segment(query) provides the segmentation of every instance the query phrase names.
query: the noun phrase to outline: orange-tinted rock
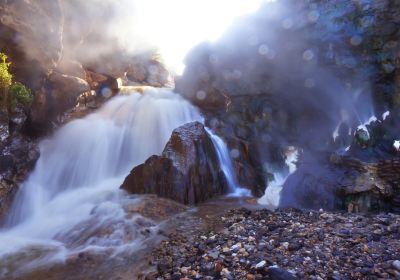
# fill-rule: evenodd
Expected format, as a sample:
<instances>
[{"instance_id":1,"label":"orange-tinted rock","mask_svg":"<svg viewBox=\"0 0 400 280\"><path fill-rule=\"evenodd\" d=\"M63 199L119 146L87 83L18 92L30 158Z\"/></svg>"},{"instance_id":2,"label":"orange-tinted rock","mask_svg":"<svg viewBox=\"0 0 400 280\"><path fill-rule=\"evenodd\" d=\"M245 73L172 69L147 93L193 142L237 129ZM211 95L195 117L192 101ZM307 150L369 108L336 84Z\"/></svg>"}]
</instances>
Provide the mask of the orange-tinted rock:
<instances>
[{"instance_id":1,"label":"orange-tinted rock","mask_svg":"<svg viewBox=\"0 0 400 280\"><path fill-rule=\"evenodd\" d=\"M152 155L145 163L138 166L133 169L122 185L122 189L135 194L156 194L162 197L171 199L186 204L193 204L205 201L213 197L227 193L228 189L226 180L220 168L218 158L213 144L204 127L201 123L195 122L184 125L178 128L174 131L161 156Z\"/></svg>"}]
</instances>

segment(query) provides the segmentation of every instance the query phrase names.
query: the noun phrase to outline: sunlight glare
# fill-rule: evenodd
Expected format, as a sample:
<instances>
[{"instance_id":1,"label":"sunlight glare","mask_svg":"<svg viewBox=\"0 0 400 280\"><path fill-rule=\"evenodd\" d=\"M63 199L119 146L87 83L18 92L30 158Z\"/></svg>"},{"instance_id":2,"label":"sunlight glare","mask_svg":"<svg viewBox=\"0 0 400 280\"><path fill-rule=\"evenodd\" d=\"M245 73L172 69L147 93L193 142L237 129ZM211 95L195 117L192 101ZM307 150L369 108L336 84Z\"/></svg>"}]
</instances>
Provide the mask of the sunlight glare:
<instances>
[{"instance_id":1,"label":"sunlight glare","mask_svg":"<svg viewBox=\"0 0 400 280\"><path fill-rule=\"evenodd\" d=\"M265 0L171 0L167 1L153 0L140 0L135 4L136 8L136 14L135 19L136 29L140 32L139 36L146 41L151 43L152 46L158 49L167 65L178 74L182 73L184 66L183 60L187 53L196 45L204 41L214 41L220 37L223 33L233 22L238 17L255 12Z\"/></svg>"}]
</instances>

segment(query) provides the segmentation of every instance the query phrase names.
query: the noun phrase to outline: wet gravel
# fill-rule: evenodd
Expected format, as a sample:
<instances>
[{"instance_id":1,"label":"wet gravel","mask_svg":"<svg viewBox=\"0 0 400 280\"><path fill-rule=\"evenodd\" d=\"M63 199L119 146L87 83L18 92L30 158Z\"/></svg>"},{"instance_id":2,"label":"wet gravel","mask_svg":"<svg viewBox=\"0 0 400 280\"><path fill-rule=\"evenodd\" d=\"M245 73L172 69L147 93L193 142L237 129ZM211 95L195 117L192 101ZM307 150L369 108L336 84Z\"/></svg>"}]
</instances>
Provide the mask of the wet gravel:
<instances>
[{"instance_id":1,"label":"wet gravel","mask_svg":"<svg viewBox=\"0 0 400 280\"><path fill-rule=\"evenodd\" d=\"M219 230L186 234L182 229L170 234L153 253L150 263L155 267L154 272L147 275L146 279L244 279L248 280L261 279L400 279L400 216L392 214L365 215L361 214L333 213L319 211L303 211L290 209L273 212L266 210L250 210L243 208L228 211L216 217L222 225Z\"/></svg>"}]
</instances>

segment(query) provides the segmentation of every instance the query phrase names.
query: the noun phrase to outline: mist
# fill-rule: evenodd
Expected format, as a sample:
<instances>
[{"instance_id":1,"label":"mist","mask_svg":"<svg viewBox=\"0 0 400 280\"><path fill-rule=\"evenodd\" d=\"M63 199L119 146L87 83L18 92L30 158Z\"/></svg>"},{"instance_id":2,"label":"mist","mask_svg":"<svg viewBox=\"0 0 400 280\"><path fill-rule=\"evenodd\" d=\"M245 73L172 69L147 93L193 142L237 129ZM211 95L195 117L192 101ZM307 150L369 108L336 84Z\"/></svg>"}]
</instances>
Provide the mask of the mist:
<instances>
[{"instance_id":1,"label":"mist","mask_svg":"<svg viewBox=\"0 0 400 280\"><path fill-rule=\"evenodd\" d=\"M270 105L286 119L286 126L276 127L272 136L287 144L313 150L327 148L331 141L333 132L341 121L353 128L365 121L374 114L372 105L370 84L366 78L370 76L361 65L361 58L352 52L356 47L354 41L359 31L350 29L344 34L335 31L341 29L340 22L335 25L327 24L333 22L336 14L322 14L324 10L311 3L301 3L297 1L281 1L266 3L256 14L236 22L234 26L226 32L222 39L217 42L199 45L186 59L187 68L178 89L199 106L203 106L217 95L225 93L231 97L247 95L265 95L271 98ZM199 99L196 95L198 91L205 91L206 98ZM279 125L279 120L274 124Z\"/></svg>"},{"instance_id":2,"label":"mist","mask_svg":"<svg viewBox=\"0 0 400 280\"><path fill-rule=\"evenodd\" d=\"M45 58L37 50L37 44L45 44L49 52L59 51L56 61L61 60L76 61L86 64L96 62L104 58L117 60L118 54L130 56L151 52L159 54L164 63L174 72L181 73L184 67L183 61L185 56L193 46L203 41L213 41L219 38L225 29L231 25L236 17L256 11L263 0L239 1L204 1L193 0L189 1L176 0L164 1L154 0L150 1L140 0L92 0L84 1L72 0L66 1L58 0L46 5L42 12L42 3L33 3L31 8L27 9L23 2L14 4L16 13L20 17L29 21L35 31L28 39L18 40L18 44L23 47L26 55L32 59L40 60ZM42 25L47 25L50 18L50 31Z\"/></svg>"}]
</instances>

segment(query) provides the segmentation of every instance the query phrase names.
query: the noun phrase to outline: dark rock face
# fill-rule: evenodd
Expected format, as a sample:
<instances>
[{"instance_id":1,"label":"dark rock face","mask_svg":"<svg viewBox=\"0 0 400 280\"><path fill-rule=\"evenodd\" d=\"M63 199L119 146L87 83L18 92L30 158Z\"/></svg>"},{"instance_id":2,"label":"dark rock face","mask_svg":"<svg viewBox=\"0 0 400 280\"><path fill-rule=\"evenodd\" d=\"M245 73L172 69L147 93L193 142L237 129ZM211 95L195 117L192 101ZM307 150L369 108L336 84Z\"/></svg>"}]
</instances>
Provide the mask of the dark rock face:
<instances>
[{"instance_id":1,"label":"dark rock face","mask_svg":"<svg viewBox=\"0 0 400 280\"><path fill-rule=\"evenodd\" d=\"M0 223L7 213L20 184L25 180L33 168L39 156L39 150L37 146L37 143L21 136L16 136L14 137L2 142L0 145L0 200Z\"/></svg>"},{"instance_id":2,"label":"dark rock face","mask_svg":"<svg viewBox=\"0 0 400 280\"><path fill-rule=\"evenodd\" d=\"M91 90L95 90L98 96L105 95L109 98L113 94L108 94L109 87L114 94L118 77L126 84L138 82L143 84L161 87L170 83L170 75L162 63L153 58L151 54L130 55L122 48L115 45L115 40L103 34L109 22L102 22L100 27L94 25L99 22L98 18L101 14L108 15L112 9L112 2L93 11L92 4L79 1L47 0L41 1L35 0L29 1L17 0L15 1L1 1L0 6L0 50L8 55L11 64L11 71L15 81L21 82L30 88L34 96L33 102L25 123L25 133L33 137L38 137L49 134L54 128L63 123L64 115L74 109L78 103L78 97L83 94L89 96ZM101 82L96 78L94 84L92 73L105 77ZM102 53L94 49L100 45L109 51ZM142 67L145 71L143 80L140 74ZM106 93L100 93L103 88L107 88ZM124 73L129 73L127 78ZM105 100L101 99L99 103Z\"/></svg>"},{"instance_id":3,"label":"dark rock face","mask_svg":"<svg viewBox=\"0 0 400 280\"><path fill-rule=\"evenodd\" d=\"M40 88L49 71L55 68L61 56L62 50L62 37L63 27L62 6L60 0L30 1L16 0L18 1L6 1L0 4L0 32L1 36L0 49L7 54L12 62L12 71L19 80L35 91Z\"/></svg>"},{"instance_id":4,"label":"dark rock face","mask_svg":"<svg viewBox=\"0 0 400 280\"><path fill-rule=\"evenodd\" d=\"M223 173L220 168L218 158L213 144L204 127L201 123L195 122L184 125L174 131L161 156L151 156L145 163L134 168L122 184L121 188L133 194L156 194L162 197L171 199L186 204L193 204L205 201L215 196L227 193L228 187Z\"/></svg>"},{"instance_id":5,"label":"dark rock face","mask_svg":"<svg viewBox=\"0 0 400 280\"><path fill-rule=\"evenodd\" d=\"M322 208L329 210L342 209L350 212L387 211L400 212L399 203L400 161L396 158L366 162L354 157L347 155L331 155L325 154L317 158L313 157L302 161L297 171L288 178L283 187L280 204L281 207L296 207L316 209Z\"/></svg>"},{"instance_id":6,"label":"dark rock face","mask_svg":"<svg viewBox=\"0 0 400 280\"><path fill-rule=\"evenodd\" d=\"M251 188L253 195L259 197L263 195L266 187L266 183L270 175L267 171L279 170L283 169L285 159L283 149L278 145L273 145L269 131L274 124L272 120L277 120L279 113L276 111L268 109L270 105L270 99L266 96L258 95L256 96L248 95L242 96L232 96L229 101L229 105L223 110L211 111L206 111L206 124L224 138L232 152L231 154L239 184ZM282 146L284 146L284 139L282 139ZM265 169L268 164L269 170Z\"/></svg>"},{"instance_id":7,"label":"dark rock face","mask_svg":"<svg viewBox=\"0 0 400 280\"><path fill-rule=\"evenodd\" d=\"M400 41L398 12L400 8L398 1L367 2L329 1L308 1L284 0L266 4L256 15L239 23L217 43L199 45L187 58L185 71L181 79L177 81L176 90L202 109L208 126L223 136L231 150L235 149L240 153L234 159L239 181L243 185L259 186L262 192L272 172L283 172L285 158L284 153L286 148L293 146L317 159L324 153L322 162L306 163L289 179L294 185L289 188L307 200L295 206L322 207L332 208L343 203L334 194L343 184L348 185L343 179L349 175L329 162L329 154L352 145L348 154L364 162L384 160L399 155L392 147L394 139L400 138L398 123L400 119L399 108L399 81ZM358 115L366 122L373 112L379 118L386 110L390 110L392 127L385 127L386 131L372 134L382 136L366 140L363 147L355 148L355 142L359 141L348 135L349 128L355 134L360 123ZM341 112L345 112L347 120L340 125L341 140L332 145L332 134L343 119ZM329 197L328 201L318 203L321 194ZM308 199L303 191L310 188ZM371 124L372 131L377 125ZM302 185L297 190L295 184Z\"/></svg>"}]
</instances>

